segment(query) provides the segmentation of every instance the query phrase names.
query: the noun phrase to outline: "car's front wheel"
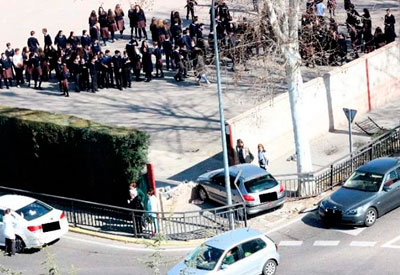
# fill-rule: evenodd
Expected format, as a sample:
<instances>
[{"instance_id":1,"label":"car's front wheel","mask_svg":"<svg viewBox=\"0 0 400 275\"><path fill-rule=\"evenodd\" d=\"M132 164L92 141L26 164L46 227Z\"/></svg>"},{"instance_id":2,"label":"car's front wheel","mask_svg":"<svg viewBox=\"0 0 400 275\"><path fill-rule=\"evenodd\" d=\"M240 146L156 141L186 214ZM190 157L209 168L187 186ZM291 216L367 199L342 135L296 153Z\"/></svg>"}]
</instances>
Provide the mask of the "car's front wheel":
<instances>
[{"instance_id":1,"label":"car's front wheel","mask_svg":"<svg viewBox=\"0 0 400 275\"><path fill-rule=\"evenodd\" d=\"M200 200L205 201L209 200L208 199L208 195L205 189L201 186L199 186L198 189L198 193Z\"/></svg>"},{"instance_id":2,"label":"car's front wheel","mask_svg":"<svg viewBox=\"0 0 400 275\"><path fill-rule=\"evenodd\" d=\"M18 235L15 240L15 247L16 253L21 253L23 252L25 248L25 244L23 240Z\"/></svg>"},{"instance_id":3,"label":"car's front wheel","mask_svg":"<svg viewBox=\"0 0 400 275\"><path fill-rule=\"evenodd\" d=\"M275 260L271 259L270 259L264 264L263 271L263 275L274 275L276 272L277 268L277 264Z\"/></svg>"},{"instance_id":4,"label":"car's front wheel","mask_svg":"<svg viewBox=\"0 0 400 275\"><path fill-rule=\"evenodd\" d=\"M364 222L365 226L369 227L373 225L376 221L378 215L376 209L371 207L367 209Z\"/></svg>"}]
</instances>

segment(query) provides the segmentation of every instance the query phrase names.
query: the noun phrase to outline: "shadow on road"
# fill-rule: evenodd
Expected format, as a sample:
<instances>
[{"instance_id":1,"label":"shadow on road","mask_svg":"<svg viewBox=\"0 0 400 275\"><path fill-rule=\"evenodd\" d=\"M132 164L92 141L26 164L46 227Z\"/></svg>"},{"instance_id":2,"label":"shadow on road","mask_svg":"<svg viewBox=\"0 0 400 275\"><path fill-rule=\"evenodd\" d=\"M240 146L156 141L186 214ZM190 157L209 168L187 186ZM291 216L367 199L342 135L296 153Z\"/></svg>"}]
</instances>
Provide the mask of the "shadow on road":
<instances>
[{"instance_id":1,"label":"shadow on road","mask_svg":"<svg viewBox=\"0 0 400 275\"><path fill-rule=\"evenodd\" d=\"M320 217L319 216L317 210L314 211L309 213L302 218L301 221L305 224L309 226L322 229L333 230L353 230L358 227L357 226L347 225L334 224L328 225L324 224Z\"/></svg>"}]
</instances>

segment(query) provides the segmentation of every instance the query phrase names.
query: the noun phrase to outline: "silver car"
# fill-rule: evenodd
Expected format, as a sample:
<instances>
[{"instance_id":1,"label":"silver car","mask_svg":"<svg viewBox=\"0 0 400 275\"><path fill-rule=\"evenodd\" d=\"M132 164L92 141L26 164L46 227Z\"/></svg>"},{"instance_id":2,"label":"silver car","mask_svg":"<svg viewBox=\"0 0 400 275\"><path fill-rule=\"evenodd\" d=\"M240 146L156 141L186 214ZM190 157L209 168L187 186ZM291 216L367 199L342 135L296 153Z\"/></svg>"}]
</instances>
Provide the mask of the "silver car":
<instances>
[{"instance_id":1,"label":"silver car","mask_svg":"<svg viewBox=\"0 0 400 275\"><path fill-rule=\"evenodd\" d=\"M182 261L172 268L167 275L257 275L261 274L266 275L271 275L275 274L280 260L280 257L277 251L277 245L260 231L245 228L241 228L221 234L207 241L192 252Z\"/></svg>"},{"instance_id":2,"label":"silver car","mask_svg":"<svg viewBox=\"0 0 400 275\"><path fill-rule=\"evenodd\" d=\"M229 168L233 204L245 201L248 214L254 214L265 210L272 209L284 204L286 197L284 187L276 181L272 175L257 166L249 164L240 164ZM226 194L224 173L223 169L219 169L201 175L197 180L199 184L198 191L200 199L204 201L208 199L224 204L226 203ZM239 191L234 184L234 181L240 172L240 177L237 183Z\"/></svg>"}]
</instances>

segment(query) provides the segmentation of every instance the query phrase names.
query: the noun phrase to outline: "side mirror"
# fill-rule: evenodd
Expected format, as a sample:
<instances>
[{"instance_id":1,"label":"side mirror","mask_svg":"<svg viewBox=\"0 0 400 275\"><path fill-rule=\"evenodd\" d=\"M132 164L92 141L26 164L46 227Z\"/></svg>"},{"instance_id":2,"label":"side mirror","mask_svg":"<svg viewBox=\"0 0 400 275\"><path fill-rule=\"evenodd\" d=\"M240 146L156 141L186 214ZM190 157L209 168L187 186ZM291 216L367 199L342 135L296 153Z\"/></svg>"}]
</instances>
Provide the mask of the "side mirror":
<instances>
[{"instance_id":1,"label":"side mirror","mask_svg":"<svg viewBox=\"0 0 400 275\"><path fill-rule=\"evenodd\" d=\"M224 270L228 268L228 265L226 264L222 264L220 268L222 270Z\"/></svg>"}]
</instances>

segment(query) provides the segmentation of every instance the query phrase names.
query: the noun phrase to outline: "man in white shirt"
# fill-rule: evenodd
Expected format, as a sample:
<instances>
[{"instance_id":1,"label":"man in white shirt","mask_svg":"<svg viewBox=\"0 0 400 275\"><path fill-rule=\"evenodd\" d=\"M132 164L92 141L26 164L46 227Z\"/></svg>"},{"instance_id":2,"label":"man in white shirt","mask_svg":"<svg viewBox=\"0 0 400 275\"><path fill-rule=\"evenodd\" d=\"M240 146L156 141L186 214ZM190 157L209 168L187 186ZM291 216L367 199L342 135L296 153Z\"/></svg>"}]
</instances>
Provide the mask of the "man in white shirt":
<instances>
[{"instance_id":1,"label":"man in white shirt","mask_svg":"<svg viewBox=\"0 0 400 275\"><path fill-rule=\"evenodd\" d=\"M3 233L5 237L5 252L10 256L16 255L15 254L15 237L16 239L14 227L15 225L15 220L11 213L11 211L9 208L4 211L3 222Z\"/></svg>"},{"instance_id":2,"label":"man in white shirt","mask_svg":"<svg viewBox=\"0 0 400 275\"><path fill-rule=\"evenodd\" d=\"M323 0L321 0L316 6L316 12L317 16L322 17L324 16L325 8L325 4L324 6Z\"/></svg>"},{"instance_id":3,"label":"man in white shirt","mask_svg":"<svg viewBox=\"0 0 400 275\"><path fill-rule=\"evenodd\" d=\"M23 57L20 51L21 50L17 48L16 50L15 48L15 53L13 57L12 56L12 61L15 69L16 75L16 81L17 87L20 87L20 84L24 84L23 73L24 68L23 63Z\"/></svg>"}]
</instances>

